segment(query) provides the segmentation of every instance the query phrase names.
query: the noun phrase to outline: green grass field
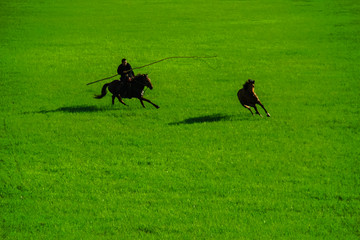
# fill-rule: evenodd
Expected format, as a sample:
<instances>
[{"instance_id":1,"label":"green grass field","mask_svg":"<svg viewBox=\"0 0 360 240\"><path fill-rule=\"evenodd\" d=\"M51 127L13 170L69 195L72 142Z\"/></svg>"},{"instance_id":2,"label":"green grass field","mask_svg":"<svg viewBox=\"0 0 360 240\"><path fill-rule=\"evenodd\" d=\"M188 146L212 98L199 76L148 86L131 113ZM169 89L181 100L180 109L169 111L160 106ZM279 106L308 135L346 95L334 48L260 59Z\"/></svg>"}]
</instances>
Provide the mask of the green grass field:
<instances>
[{"instance_id":1,"label":"green grass field","mask_svg":"<svg viewBox=\"0 0 360 240\"><path fill-rule=\"evenodd\" d=\"M304 0L250 1L228 0L99 1L91 0L34 1L16 0L0 3L0 239L359 239L360 235L360 113L360 67L360 3L354 0ZM128 106L117 103L112 107L110 94L100 100L92 98L108 80L86 86L90 82L116 74L116 68L125 56L134 68L171 56L213 56L217 58L197 59L171 59L134 71L149 74L155 89L146 91L145 96L161 107L157 110L147 103L144 109L137 99L124 99ZM255 90L272 117L253 116L238 102L236 94L248 78L256 80Z\"/></svg>"}]
</instances>

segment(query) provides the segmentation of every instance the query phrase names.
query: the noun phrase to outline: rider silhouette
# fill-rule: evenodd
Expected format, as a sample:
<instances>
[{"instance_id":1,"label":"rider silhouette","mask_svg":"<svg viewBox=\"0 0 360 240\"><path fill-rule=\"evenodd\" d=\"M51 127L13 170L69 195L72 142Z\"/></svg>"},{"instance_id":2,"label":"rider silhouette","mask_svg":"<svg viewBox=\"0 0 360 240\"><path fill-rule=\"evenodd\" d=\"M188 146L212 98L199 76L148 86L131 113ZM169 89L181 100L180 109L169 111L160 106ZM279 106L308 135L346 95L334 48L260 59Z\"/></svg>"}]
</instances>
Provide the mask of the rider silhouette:
<instances>
[{"instance_id":1,"label":"rider silhouette","mask_svg":"<svg viewBox=\"0 0 360 240\"><path fill-rule=\"evenodd\" d=\"M125 82L130 82L134 76L134 73L131 66L127 61L125 58L121 60L123 61L122 62L118 67L117 71L120 76L121 74L120 81Z\"/></svg>"},{"instance_id":2,"label":"rider silhouette","mask_svg":"<svg viewBox=\"0 0 360 240\"><path fill-rule=\"evenodd\" d=\"M120 76L121 74L120 81L121 87L124 93L128 92L127 91L127 90L131 84L131 82L134 77L134 73L131 66L124 57L122 60L122 62L118 67L117 71Z\"/></svg>"}]
</instances>

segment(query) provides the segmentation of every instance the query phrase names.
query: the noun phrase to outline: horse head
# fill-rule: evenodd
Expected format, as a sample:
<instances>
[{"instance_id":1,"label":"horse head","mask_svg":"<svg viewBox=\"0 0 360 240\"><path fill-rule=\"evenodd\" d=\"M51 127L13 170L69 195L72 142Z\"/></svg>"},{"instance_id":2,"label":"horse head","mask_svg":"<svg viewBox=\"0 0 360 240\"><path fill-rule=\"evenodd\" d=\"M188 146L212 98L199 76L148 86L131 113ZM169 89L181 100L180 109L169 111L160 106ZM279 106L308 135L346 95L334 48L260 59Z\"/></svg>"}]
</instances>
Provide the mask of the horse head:
<instances>
[{"instance_id":1,"label":"horse head","mask_svg":"<svg viewBox=\"0 0 360 240\"><path fill-rule=\"evenodd\" d=\"M255 81L250 79L248 79L243 86L244 89L246 90L250 90L254 88Z\"/></svg>"},{"instance_id":2,"label":"horse head","mask_svg":"<svg viewBox=\"0 0 360 240\"><path fill-rule=\"evenodd\" d=\"M153 89L153 87L150 79L148 75L146 74L138 74L134 79L135 81L133 82L138 82L139 84L149 88L152 89Z\"/></svg>"},{"instance_id":3,"label":"horse head","mask_svg":"<svg viewBox=\"0 0 360 240\"><path fill-rule=\"evenodd\" d=\"M153 89L153 84L152 86L151 80L148 76L148 74L143 74L144 80L144 85L150 89Z\"/></svg>"}]
</instances>

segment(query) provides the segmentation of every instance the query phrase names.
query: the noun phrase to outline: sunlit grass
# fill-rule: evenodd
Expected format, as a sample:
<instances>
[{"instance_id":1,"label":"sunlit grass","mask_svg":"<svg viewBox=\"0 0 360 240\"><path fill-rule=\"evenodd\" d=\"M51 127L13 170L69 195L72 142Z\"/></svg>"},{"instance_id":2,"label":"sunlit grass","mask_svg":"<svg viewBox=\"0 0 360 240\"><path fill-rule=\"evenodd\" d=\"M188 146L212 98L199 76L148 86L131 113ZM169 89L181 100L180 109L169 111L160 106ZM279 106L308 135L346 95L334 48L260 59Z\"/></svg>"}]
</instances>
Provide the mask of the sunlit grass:
<instances>
[{"instance_id":1,"label":"sunlit grass","mask_svg":"<svg viewBox=\"0 0 360 240\"><path fill-rule=\"evenodd\" d=\"M356 239L359 235L358 225L359 201L358 177L359 107L357 14L360 8L351 1L334 2L280 1L274 3L246 1L104 2L65 1L54 3L10 1L1 7L1 88L0 169L1 237L7 239L115 239L199 239L315 239L319 238L342 239ZM169 56L215 56L213 59L172 59L135 71L149 74L155 87L144 94L161 108L156 110L149 103L144 110L137 99L124 99L128 106L117 103L112 107L110 94L101 100L95 99L105 81L87 86L89 82L116 74L117 65L124 56L135 68ZM248 78L256 79L255 91L271 114L272 118L254 116L237 101L236 92Z\"/></svg>"}]
</instances>

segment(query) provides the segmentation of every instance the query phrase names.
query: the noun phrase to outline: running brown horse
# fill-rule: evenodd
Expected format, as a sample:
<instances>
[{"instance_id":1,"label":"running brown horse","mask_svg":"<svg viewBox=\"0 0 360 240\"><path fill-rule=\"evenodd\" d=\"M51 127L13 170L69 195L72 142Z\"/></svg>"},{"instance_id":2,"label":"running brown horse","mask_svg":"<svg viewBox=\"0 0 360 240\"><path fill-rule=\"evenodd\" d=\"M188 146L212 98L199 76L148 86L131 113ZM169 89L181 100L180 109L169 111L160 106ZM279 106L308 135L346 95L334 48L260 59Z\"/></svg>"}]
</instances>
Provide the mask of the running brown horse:
<instances>
[{"instance_id":1,"label":"running brown horse","mask_svg":"<svg viewBox=\"0 0 360 240\"><path fill-rule=\"evenodd\" d=\"M159 108L159 106L153 103L149 100L143 97L144 93L144 88L147 87L150 89L154 89L150 79L147 74L139 74L131 80L131 82L123 83L119 80L115 80L109 83L103 84L102 91L100 95L95 95L95 98L100 99L104 97L107 93L107 88L112 94L112 103L113 105L116 97L122 104L126 105L122 98L138 98L145 109L144 101L151 103L155 108Z\"/></svg>"},{"instance_id":2,"label":"running brown horse","mask_svg":"<svg viewBox=\"0 0 360 240\"><path fill-rule=\"evenodd\" d=\"M243 86L243 88L238 91L237 95L240 102L245 108L249 109L252 114L253 115L254 115L250 107L253 107L258 115L262 116L258 111L256 104L260 105L265 111L267 115L267 117L270 117L270 115L262 104L254 91L254 87L255 81L250 79L248 79Z\"/></svg>"}]
</instances>

